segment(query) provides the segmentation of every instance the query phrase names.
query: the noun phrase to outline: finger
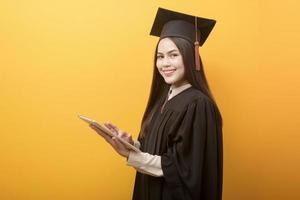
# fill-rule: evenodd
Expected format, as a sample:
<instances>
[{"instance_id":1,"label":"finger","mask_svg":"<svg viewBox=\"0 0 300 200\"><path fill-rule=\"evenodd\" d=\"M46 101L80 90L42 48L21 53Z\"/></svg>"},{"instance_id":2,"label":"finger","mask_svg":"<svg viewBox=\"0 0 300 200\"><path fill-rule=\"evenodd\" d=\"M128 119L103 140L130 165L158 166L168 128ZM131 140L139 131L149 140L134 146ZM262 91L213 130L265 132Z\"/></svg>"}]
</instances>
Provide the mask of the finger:
<instances>
[{"instance_id":1,"label":"finger","mask_svg":"<svg viewBox=\"0 0 300 200\"><path fill-rule=\"evenodd\" d=\"M93 124L89 124L89 125L92 129L101 131L96 125L92 123Z\"/></svg>"},{"instance_id":2,"label":"finger","mask_svg":"<svg viewBox=\"0 0 300 200\"><path fill-rule=\"evenodd\" d=\"M109 122L106 122L105 124L108 128L117 132L119 131L118 127Z\"/></svg>"},{"instance_id":3,"label":"finger","mask_svg":"<svg viewBox=\"0 0 300 200\"><path fill-rule=\"evenodd\" d=\"M111 146L115 149L115 151L119 152L120 148L117 143L116 140L118 140L114 137L113 136L110 142Z\"/></svg>"},{"instance_id":4,"label":"finger","mask_svg":"<svg viewBox=\"0 0 300 200\"><path fill-rule=\"evenodd\" d=\"M107 141L116 151L116 147L115 140L112 138L111 138Z\"/></svg>"},{"instance_id":5,"label":"finger","mask_svg":"<svg viewBox=\"0 0 300 200\"><path fill-rule=\"evenodd\" d=\"M119 130L117 126L109 122L108 121L109 126L110 126L116 130Z\"/></svg>"},{"instance_id":6,"label":"finger","mask_svg":"<svg viewBox=\"0 0 300 200\"><path fill-rule=\"evenodd\" d=\"M127 140L130 144L134 145L134 142L131 135L127 138Z\"/></svg>"},{"instance_id":7,"label":"finger","mask_svg":"<svg viewBox=\"0 0 300 200\"><path fill-rule=\"evenodd\" d=\"M98 134L102 136L106 141L110 141L111 139L111 137L104 133L99 129L95 126L91 124L90 127L96 131L97 133Z\"/></svg>"},{"instance_id":8,"label":"finger","mask_svg":"<svg viewBox=\"0 0 300 200\"><path fill-rule=\"evenodd\" d=\"M104 126L109 130L116 135L118 135L118 131L112 127L110 126L106 123L104 123Z\"/></svg>"},{"instance_id":9,"label":"finger","mask_svg":"<svg viewBox=\"0 0 300 200\"><path fill-rule=\"evenodd\" d=\"M107 141L109 142L111 139L111 137L101 132L96 131L98 132L97 133L101 136Z\"/></svg>"},{"instance_id":10,"label":"finger","mask_svg":"<svg viewBox=\"0 0 300 200\"><path fill-rule=\"evenodd\" d=\"M118 150L123 150L127 148L115 137L112 138L114 142L116 147L117 147Z\"/></svg>"},{"instance_id":11,"label":"finger","mask_svg":"<svg viewBox=\"0 0 300 200\"><path fill-rule=\"evenodd\" d=\"M131 135L128 135L127 138L128 141L132 142L133 140Z\"/></svg>"},{"instance_id":12,"label":"finger","mask_svg":"<svg viewBox=\"0 0 300 200\"><path fill-rule=\"evenodd\" d=\"M131 144L134 144L134 142L131 135L126 132L121 132L119 136L121 138Z\"/></svg>"},{"instance_id":13,"label":"finger","mask_svg":"<svg viewBox=\"0 0 300 200\"><path fill-rule=\"evenodd\" d=\"M120 135L122 135L122 137L128 138L132 136L128 133L124 131L120 131L122 130L119 131Z\"/></svg>"},{"instance_id":14,"label":"finger","mask_svg":"<svg viewBox=\"0 0 300 200\"><path fill-rule=\"evenodd\" d=\"M127 142L132 143L133 142L132 137L130 134L126 133L124 139L126 139L126 141L129 141Z\"/></svg>"},{"instance_id":15,"label":"finger","mask_svg":"<svg viewBox=\"0 0 300 200\"><path fill-rule=\"evenodd\" d=\"M125 132L121 131L119 131L118 134L118 136L122 138L126 138L127 136L127 134Z\"/></svg>"},{"instance_id":16,"label":"finger","mask_svg":"<svg viewBox=\"0 0 300 200\"><path fill-rule=\"evenodd\" d=\"M95 130L95 131L106 139L111 139L111 136L109 136L95 125L96 124L91 123L93 124L89 124L90 127Z\"/></svg>"},{"instance_id":17,"label":"finger","mask_svg":"<svg viewBox=\"0 0 300 200\"><path fill-rule=\"evenodd\" d=\"M125 132L124 133L124 137L127 137L125 138L130 139L131 137L131 135L129 133Z\"/></svg>"},{"instance_id":18,"label":"finger","mask_svg":"<svg viewBox=\"0 0 300 200\"><path fill-rule=\"evenodd\" d=\"M92 129L96 130L99 130L95 125L91 124L89 125Z\"/></svg>"},{"instance_id":19,"label":"finger","mask_svg":"<svg viewBox=\"0 0 300 200\"><path fill-rule=\"evenodd\" d=\"M96 127L92 124L89 124L89 127L94 128Z\"/></svg>"}]
</instances>

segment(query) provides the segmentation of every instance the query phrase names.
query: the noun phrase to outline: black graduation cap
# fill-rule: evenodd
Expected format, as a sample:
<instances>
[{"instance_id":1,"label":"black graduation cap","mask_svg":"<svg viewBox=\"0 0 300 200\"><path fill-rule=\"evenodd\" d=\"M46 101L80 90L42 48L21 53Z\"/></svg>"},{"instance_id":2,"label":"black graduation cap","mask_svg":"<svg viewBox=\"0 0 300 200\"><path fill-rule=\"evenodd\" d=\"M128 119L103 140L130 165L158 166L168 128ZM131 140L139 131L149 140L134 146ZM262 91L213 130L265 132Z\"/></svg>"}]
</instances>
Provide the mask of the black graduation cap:
<instances>
[{"instance_id":1,"label":"black graduation cap","mask_svg":"<svg viewBox=\"0 0 300 200\"><path fill-rule=\"evenodd\" d=\"M154 23L151 30L150 35L157 36L161 38L170 37L180 37L185 39L195 45L195 62L196 68L198 71L202 67L202 63L200 57L196 55L199 55L199 45L202 46L213 28L216 22L215 20L190 15L169 10L161 8L158 8Z\"/></svg>"}]
</instances>

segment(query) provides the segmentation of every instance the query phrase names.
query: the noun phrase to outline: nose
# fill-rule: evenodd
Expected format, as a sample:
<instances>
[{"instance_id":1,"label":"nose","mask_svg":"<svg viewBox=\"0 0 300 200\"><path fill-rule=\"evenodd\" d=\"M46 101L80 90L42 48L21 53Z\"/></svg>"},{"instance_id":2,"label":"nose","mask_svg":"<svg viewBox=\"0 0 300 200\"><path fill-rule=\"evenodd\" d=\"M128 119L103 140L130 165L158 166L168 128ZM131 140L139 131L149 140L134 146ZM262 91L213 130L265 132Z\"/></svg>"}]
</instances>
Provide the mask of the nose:
<instances>
[{"instance_id":1,"label":"nose","mask_svg":"<svg viewBox=\"0 0 300 200\"><path fill-rule=\"evenodd\" d=\"M168 67L172 64L170 64L170 60L166 57L164 58L163 58L162 62L162 66L164 67Z\"/></svg>"}]
</instances>

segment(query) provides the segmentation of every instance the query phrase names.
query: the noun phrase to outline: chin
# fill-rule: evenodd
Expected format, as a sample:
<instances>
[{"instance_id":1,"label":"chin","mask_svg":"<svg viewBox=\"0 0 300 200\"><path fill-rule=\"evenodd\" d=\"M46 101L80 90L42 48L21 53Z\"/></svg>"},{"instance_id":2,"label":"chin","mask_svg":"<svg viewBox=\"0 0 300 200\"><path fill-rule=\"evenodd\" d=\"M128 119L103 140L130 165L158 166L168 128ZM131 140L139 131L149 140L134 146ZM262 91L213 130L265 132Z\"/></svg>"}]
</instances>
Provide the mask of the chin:
<instances>
[{"instance_id":1,"label":"chin","mask_svg":"<svg viewBox=\"0 0 300 200\"><path fill-rule=\"evenodd\" d=\"M164 79L166 83L171 85L177 83L175 82L179 82L178 81L168 78L166 78Z\"/></svg>"}]
</instances>

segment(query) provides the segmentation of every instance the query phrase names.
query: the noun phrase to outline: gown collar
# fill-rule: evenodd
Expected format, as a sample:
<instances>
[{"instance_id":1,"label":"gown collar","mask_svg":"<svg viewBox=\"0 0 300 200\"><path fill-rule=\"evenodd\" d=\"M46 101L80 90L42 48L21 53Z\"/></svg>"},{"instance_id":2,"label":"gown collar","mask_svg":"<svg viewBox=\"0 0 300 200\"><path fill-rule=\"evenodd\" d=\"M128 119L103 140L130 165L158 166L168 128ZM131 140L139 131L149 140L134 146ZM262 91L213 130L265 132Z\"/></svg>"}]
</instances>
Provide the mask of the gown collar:
<instances>
[{"instance_id":1,"label":"gown collar","mask_svg":"<svg viewBox=\"0 0 300 200\"><path fill-rule=\"evenodd\" d=\"M169 94L168 100L169 100L178 94L187 89L191 87L192 85L189 83L187 83L185 84L175 88L172 88L172 86L170 86L168 94Z\"/></svg>"}]
</instances>

